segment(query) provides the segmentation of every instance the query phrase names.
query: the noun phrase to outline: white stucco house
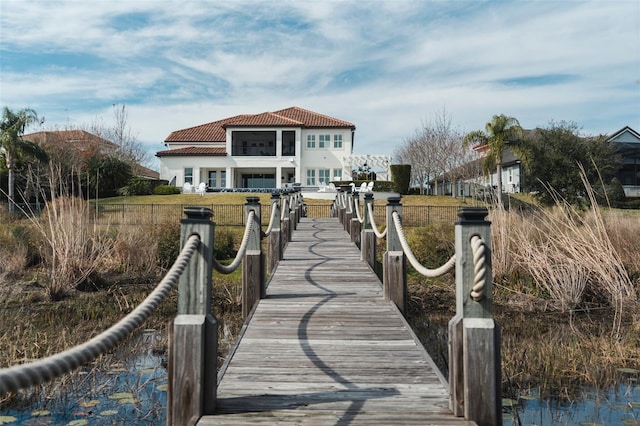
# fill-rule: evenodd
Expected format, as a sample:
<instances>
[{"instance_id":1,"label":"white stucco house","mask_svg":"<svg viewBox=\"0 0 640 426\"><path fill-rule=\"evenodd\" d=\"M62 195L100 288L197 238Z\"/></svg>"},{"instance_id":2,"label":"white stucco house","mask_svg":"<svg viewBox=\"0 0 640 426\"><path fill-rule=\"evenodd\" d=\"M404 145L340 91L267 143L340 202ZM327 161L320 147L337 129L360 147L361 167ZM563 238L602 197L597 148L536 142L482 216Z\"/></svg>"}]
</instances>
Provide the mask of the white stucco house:
<instances>
[{"instance_id":1,"label":"white stucco house","mask_svg":"<svg viewBox=\"0 0 640 426\"><path fill-rule=\"evenodd\" d=\"M156 153L160 161L160 177L180 186L187 182L197 185L203 181L209 189L237 188L282 188L298 182L303 186L311 187L337 180L351 179L351 172L349 160L353 149L355 124L294 106L279 111L239 115L171 132L164 142L167 149Z\"/></svg>"}]
</instances>

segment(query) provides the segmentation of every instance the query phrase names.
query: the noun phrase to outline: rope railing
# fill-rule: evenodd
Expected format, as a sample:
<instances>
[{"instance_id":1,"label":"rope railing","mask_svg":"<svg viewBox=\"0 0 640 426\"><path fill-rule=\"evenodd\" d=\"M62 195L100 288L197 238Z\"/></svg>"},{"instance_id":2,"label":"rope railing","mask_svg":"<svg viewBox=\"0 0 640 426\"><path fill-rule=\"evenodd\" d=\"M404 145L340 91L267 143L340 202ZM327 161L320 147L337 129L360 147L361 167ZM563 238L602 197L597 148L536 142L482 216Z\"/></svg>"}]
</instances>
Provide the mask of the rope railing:
<instances>
[{"instance_id":1,"label":"rope railing","mask_svg":"<svg viewBox=\"0 0 640 426\"><path fill-rule=\"evenodd\" d=\"M228 265L221 265L217 259L213 258L213 268L220 273L225 274L229 274L235 271L238 267L242 261L243 256L245 255L248 243L249 237L253 228L255 213L252 209L248 214L244 233L240 248L239 249L234 260Z\"/></svg>"},{"instance_id":2,"label":"rope railing","mask_svg":"<svg viewBox=\"0 0 640 426\"><path fill-rule=\"evenodd\" d=\"M276 220L276 215L277 209L272 206L270 218L268 227L262 234L263 237L268 237L271 233Z\"/></svg>"},{"instance_id":3,"label":"rope railing","mask_svg":"<svg viewBox=\"0 0 640 426\"><path fill-rule=\"evenodd\" d=\"M362 224L364 221L364 220L360 213L359 206L359 202L355 202L354 204L356 215L358 222Z\"/></svg>"},{"instance_id":4,"label":"rope railing","mask_svg":"<svg viewBox=\"0 0 640 426\"><path fill-rule=\"evenodd\" d=\"M388 225L383 232L380 232L376 224L373 210L372 203L367 203L367 207L370 223L374 232L376 236L376 237L381 239L386 237L385 236L387 235L388 227Z\"/></svg>"},{"instance_id":5,"label":"rope railing","mask_svg":"<svg viewBox=\"0 0 640 426\"><path fill-rule=\"evenodd\" d=\"M280 220L283 221L287 217L288 211L288 207L290 204L288 198L285 197L283 201L281 209L281 213Z\"/></svg>"},{"instance_id":6,"label":"rope railing","mask_svg":"<svg viewBox=\"0 0 640 426\"><path fill-rule=\"evenodd\" d=\"M484 297L485 286L486 280L485 281L486 271L486 246L481 237L477 235L473 235L470 241L473 255L474 269L474 284L470 293L472 299L477 302L482 300Z\"/></svg>"},{"instance_id":7,"label":"rope railing","mask_svg":"<svg viewBox=\"0 0 640 426\"><path fill-rule=\"evenodd\" d=\"M148 318L177 282L200 243L200 237L194 234L190 236L172 267L158 285L148 297L130 313L117 323L105 331L86 342L63 352L26 364L19 365L4 369L0 369L0 396L31 386L43 383L67 373L91 361L110 350L127 337Z\"/></svg>"},{"instance_id":8,"label":"rope railing","mask_svg":"<svg viewBox=\"0 0 640 426\"><path fill-rule=\"evenodd\" d=\"M455 265L456 256L454 255L443 265L435 269L430 269L423 266L415 257L408 243L403 229L401 223L399 213L393 211L392 216L396 231L404 253L411 264L417 272L426 277L433 278L441 276L453 269Z\"/></svg>"}]
</instances>

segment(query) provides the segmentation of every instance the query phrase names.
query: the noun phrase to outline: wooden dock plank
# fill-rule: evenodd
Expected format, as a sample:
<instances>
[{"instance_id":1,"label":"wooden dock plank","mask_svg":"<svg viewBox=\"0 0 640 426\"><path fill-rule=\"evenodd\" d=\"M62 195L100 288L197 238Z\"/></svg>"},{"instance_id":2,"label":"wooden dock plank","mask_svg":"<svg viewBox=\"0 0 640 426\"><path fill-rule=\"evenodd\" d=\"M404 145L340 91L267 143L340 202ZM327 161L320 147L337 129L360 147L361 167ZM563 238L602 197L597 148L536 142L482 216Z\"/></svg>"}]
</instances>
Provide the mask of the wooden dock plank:
<instances>
[{"instance_id":1,"label":"wooden dock plank","mask_svg":"<svg viewBox=\"0 0 640 426\"><path fill-rule=\"evenodd\" d=\"M267 288L267 298L260 301L230 359L223 368L219 382L216 414L200 418L199 425L391 425L395 424L436 425L467 425L472 424L452 415L448 407L448 395L443 378L395 306L384 299L380 282L368 266L360 260L360 254L336 219L302 219Z\"/></svg>"}]
</instances>

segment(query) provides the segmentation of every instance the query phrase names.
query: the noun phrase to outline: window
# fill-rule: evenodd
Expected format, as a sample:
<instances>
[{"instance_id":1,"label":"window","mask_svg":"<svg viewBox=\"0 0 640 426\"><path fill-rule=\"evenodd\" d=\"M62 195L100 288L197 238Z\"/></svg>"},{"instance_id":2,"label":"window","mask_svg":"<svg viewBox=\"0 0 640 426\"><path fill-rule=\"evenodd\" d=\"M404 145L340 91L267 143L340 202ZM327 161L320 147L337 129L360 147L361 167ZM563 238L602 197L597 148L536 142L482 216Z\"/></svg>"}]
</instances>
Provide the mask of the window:
<instances>
[{"instance_id":1,"label":"window","mask_svg":"<svg viewBox=\"0 0 640 426\"><path fill-rule=\"evenodd\" d=\"M222 170L224 171L220 171L220 187L222 188L226 188L226 171Z\"/></svg>"},{"instance_id":2,"label":"window","mask_svg":"<svg viewBox=\"0 0 640 426\"><path fill-rule=\"evenodd\" d=\"M184 171L184 183L189 183L193 184L193 168L185 168Z\"/></svg>"},{"instance_id":3,"label":"window","mask_svg":"<svg viewBox=\"0 0 640 426\"><path fill-rule=\"evenodd\" d=\"M315 135L307 135L307 148L315 148Z\"/></svg>"},{"instance_id":4,"label":"window","mask_svg":"<svg viewBox=\"0 0 640 426\"><path fill-rule=\"evenodd\" d=\"M315 186L315 170L313 169L308 169L307 172L307 180L306 185L309 186Z\"/></svg>"},{"instance_id":5,"label":"window","mask_svg":"<svg viewBox=\"0 0 640 426\"><path fill-rule=\"evenodd\" d=\"M318 180L327 184L330 182L330 169L319 169L318 172Z\"/></svg>"},{"instance_id":6,"label":"window","mask_svg":"<svg viewBox=\"0 0 640 426\"><path fill-rule=\"evenodd\" d=\"M340 169L333 169L333 180L342 180L342 170Z\"/></svg>"},{"instance_id":7,"label":"window","mask_svg":"<svg viewBox=\"0 0 640 426\"><path fill-rule=\"evenodd\" d=\"M343 146L342 135L340 134L334 134L334 146L332 146L336 149L341 149Z\"/></svg>"},{"instance_id":8,"label":"window","mask_svg":"<svg viewBox=\"0 0 640 426\"><path fill-rule=\"evenodd\" d=\"M295 131L282 131L282 156L295 156Z\"/></svg>"},{"instance_id":9,"label":"window","mask_svg":"<svg viewBox=\"0 0 640 426\"><path fill-rule=\"evenodd\" d=\"M209 171L209 176L208 181L209 179L208 186L208 187L212 188L216 188L217 186L217 172L215 171Z\"/></svg>"},{"instance_id":10,"label":"window","mask_svg":"<svg viewBox=\"0 0 640 426\"><path fill-rule=\"evenodd\" d=\"M330 143L330 135L328 134L320 134L319 136L318 147L321 148L328 148Z\"/></svg>"},{"instance_id":11,"label":"window","mask_svg":"<svg viewBox=\"0 0 640 426\"><path fill-rule=\"evenodd\" d=\"M232 156L276 156L276 147L275 143L276 139L276 131L232 131Z\"/></svg>"}]
</instances>

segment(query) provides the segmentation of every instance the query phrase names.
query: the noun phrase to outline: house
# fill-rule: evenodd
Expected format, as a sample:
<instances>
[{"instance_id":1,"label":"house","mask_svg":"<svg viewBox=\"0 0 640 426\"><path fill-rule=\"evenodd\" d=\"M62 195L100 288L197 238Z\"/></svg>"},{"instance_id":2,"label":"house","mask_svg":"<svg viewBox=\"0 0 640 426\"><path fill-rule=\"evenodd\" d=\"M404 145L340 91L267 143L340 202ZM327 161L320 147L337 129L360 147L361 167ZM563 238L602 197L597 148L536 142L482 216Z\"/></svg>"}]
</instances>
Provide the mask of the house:
<instances>
[{"instance_id":1,"label":"house","mask_svg":"<svg viewBox=\"0 0 640 426\"><path fill-rule=\"evenodd\" d=\"M615 144L621 159L621 167L616 176L622 184L626 196L633 197L640 197L640 134L630 127L626 126L608 137L605 142ZM466 170L477 170L476 177L468 177L469 173L463 174L452 171L430 182L431 186L437 184L437 194L460 195L471 195L480 188L482 189L497 188L497 172L487 175L483 175L477 161L464 166ZM521 161L516 154L511 151L507 145L503 148L502 169L502 193L515 193L522 192L525 175ZM450 176L466 176L460 179L451 179ZM530 134L536 130L525 130L525 134ZM482 146L478 151L482 153Z\"/></svg>"},{"instance_id":2,"label":"house","mask_svg":"<svg viewBox=\"0 0 640 426\"><path fill-rule=\"evenodd\" d=\"M24 135L23 139L36 143L44 147L64 144L80 154L89 155L96 152L106 155L114 155L120 147L116 144L89 132L82 130L58 130L56 131L40 131ZM132 173L137 176L155 180L159 179L159 173L155 171L138 164L132 166Z\"/></svg>"},{"instance_id":3,"label":"house","mask_svg":"<svg viewBox=\"0 0 640 426\"><path fill-rule=\"evenodd\" d=\"M351 172L348 162L353 148L355 127L352 123L294 106L279 111L239 115L184 129L171 132L164 142L168 149L155 153L160 160L160 177L181 186L185 183L196 184L204 181L210 189L238 188L282 188L296 183L312 187L335 180L350 179Z\"/></svg>"},{"instance_id":4,"label":"house","mask_svg":"<svg viewBox=\"0 0 640 426\"><path fill-rule=\"evenodd\" d=\"M616 176L622 184L626 196L636 197L640 197L640 134L628 126L625 127L609 136L607 142L615 144L621 157L621 167Z\"/></svg>"}]
</instances>

